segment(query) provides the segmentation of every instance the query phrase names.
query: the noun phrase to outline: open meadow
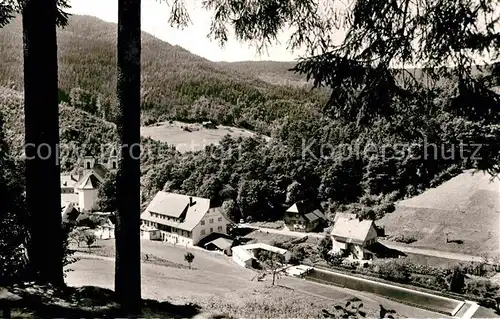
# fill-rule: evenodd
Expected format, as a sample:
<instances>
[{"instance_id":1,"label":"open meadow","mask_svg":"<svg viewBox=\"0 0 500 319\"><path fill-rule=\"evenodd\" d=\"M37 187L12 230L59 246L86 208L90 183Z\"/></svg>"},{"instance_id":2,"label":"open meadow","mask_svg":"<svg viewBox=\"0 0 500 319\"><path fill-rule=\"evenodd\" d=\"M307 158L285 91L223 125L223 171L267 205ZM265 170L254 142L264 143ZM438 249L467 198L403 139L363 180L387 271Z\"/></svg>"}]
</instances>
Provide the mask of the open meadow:
<instances>
[{"instance_id":1,"label":"open meadow","mask_svg":"<svg viewBox=\"0 0 500 319\"><path fill-rule=\"evenodd\" d=\"M205 128L200 124L192 124L175 121L163 122L148 126L141 127L141 135L144 137L148 137L158 141L165 142L169 145L175 146L178 151L182 153L190 151L199 151L212 144L217 145L222 138L227 135L233 138L242 137L251 137L257 135L253 132L245 129L220 125L212 129Z\"/></svg>"},{"instance_id":2,"label":"open meadow","mask_svg":"<svg viewBox=\"0 0 500 319\"><path fill-rule=\"evenodd\" d=\"M378 225L385 227L386 235L393 238L398 237L413 241L410 246L470 254L478 256L483 254L498 255L500 251L500 181L483 172L474 173L469 170L436 187L430 189L418 196L401 201L396 206L396 210L377 221Z\"/></svg>"}]
</instances>

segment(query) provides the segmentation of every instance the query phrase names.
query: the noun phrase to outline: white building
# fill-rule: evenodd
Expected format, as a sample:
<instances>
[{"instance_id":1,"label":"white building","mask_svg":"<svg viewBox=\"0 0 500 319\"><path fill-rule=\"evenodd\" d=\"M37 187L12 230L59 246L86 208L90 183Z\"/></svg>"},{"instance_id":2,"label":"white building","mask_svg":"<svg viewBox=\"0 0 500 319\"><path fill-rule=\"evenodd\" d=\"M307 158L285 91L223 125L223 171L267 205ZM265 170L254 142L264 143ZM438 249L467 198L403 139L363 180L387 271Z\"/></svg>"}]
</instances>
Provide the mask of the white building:
<instances>
[{"instance_id":1,"label":"white building","mask_svg":"<svg viewBox=\"0 0 500 319\"><path fill-rule=\"evenodd\" d=\"M369 259L373 258L372 252L366 249L367 247L377 242L377 232L373 220L360 220L356 218L341 217L336 220L331 232L332 244L332 253L340 253L350 258L358 260Z\"/></svg>"},{"instance_id":2,"label":"white building","mask_svg":"<svg viewBox=\"0 0 500 319\"><path fill-rule=\"evenodd\" d=\"M115 237L115 226L108 218L106 222L104 225L99 225L95 231L95 233L96 237L100 239L114 239Z\"/></svg>"},{"instance_id":3,"label":"white building","mask_svg":"<svg viewBox=\"0 0 500 319\"><path fill-rule=\"evenodd\" d=\"M232 258L234 262L243 267L250 268L253 266L256 261L254 256L250 251L246 249L241 246L236 246L231 248L232 252Z\"/></svg>"},{"instance_id":4,"label":"white building","mask_svg":"<svg viewBox=\"0 0 500 319\"><path fill-rule=\"evenodd\" d=\"M146 209L141 215L142 225L148 227L153 227L159 230L161 236L160 240L166 241L173 244L178 244L190 246L195 245L206 236L212 233L216 233L227 234L227 225L231 223L222 212L220 208L210 208L210 201L209 199L159 191L156 195Z\"/></svg>"},{"instance_id":5,"label":"white building","mask_svg":"<svg viewBox=\"0 0 500 319\"><path fill-rule=\"evenodd\" d=\"M105 165L97 163L95 158L91 156L84 157L80 164L80 166L75 168L70 174L65 175L61 175L61 203L63 207L71 203L81 212L85 212L90 211L94 208L98 198L98 188L100 184L104 182L106 175L117 168L117 156L112 154Z\"/></svg>"},{"instance_id":6,"label":"white building","mask_svg":"<svg viewBox=\"0 0 500 319\"><path fill-rule=\"evenodd\" d=\"M277 254L284 256L285 264L290 260L291 254L288 250L280 248L266 244L259 243L238 246L232 247L232 257L233 261L243 267L252 267L257 261L255 255L255 250L263 250L270 251Z\"/></svg>"}]
</instances>

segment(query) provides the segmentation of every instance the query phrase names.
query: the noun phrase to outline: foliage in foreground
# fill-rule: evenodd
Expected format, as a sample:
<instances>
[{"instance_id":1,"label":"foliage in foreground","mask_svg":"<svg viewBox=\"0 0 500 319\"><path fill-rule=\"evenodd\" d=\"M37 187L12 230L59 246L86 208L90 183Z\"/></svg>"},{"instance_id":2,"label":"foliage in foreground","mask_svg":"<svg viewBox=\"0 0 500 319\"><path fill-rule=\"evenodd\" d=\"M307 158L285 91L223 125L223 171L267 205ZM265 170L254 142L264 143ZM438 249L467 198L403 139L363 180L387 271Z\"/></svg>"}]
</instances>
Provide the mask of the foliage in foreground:
<instances>
[{"instance_id":1,"label":"foliage in foreground","mask_svg":"<svg viewBox=\"0 0 500 319\"><path fill-rule=\"evenodd\" d=\"M5 140L3 118L0 113L0 192L2 195L2 200L0 200L0 284L7 284L19 279L23 275L27 262L25 249L28 238L27 227L27 214L25 206L24 187L22 168L10 154L9 146Z\"/></svg>"}]
</instances>

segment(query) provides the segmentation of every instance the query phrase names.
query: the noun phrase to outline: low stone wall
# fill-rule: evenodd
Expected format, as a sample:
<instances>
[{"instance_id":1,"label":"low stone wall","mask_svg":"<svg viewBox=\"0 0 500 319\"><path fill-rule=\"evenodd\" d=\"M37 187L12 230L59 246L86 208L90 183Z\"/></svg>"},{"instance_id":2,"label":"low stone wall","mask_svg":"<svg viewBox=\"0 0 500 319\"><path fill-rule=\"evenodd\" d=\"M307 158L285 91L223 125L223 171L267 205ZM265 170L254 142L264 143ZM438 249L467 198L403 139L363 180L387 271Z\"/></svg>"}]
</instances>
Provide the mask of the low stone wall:
<instances>
[{"instance_id":1,"label":"low stone wall","mask_svg":"<svg viewBox=\"0 0 500 319\"><path fill-rule=\"evenodd\" d=\"M305 278L309 280L334 285L355 290L373 293L395 301L436 312L451 316L453 311L461 302L461 301L410 289L367 279L339 273L337 273L316 268L309 274Z\"/></svg>"}]
</instances>

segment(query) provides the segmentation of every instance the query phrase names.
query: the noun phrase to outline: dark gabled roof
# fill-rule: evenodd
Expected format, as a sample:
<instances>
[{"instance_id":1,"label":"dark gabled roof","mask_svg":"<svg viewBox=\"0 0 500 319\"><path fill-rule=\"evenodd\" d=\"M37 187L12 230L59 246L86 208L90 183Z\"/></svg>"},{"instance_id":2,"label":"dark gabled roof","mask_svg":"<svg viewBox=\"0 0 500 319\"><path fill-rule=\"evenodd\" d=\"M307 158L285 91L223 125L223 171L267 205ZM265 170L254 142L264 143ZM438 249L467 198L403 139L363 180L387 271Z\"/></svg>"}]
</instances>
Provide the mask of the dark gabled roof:
<instances>
[{"instance_id":1,"label":"dark gabled roof","mask_svg":"<svg viewBox=\"0 0 500 319\"><path fill-rule=\"evenodd\" d=\"M303 216L311 222L313 222L319 219L327 220L326 219L325 215L319 210L317 209L312 212L306 214Z\"/></svg>"},{"instance_id":2,"label":"dark gabled roof","mask_svg":"<svg viewBox=\"0 0 500 319\"><path fill-rule=\"evenodd\" d=\"M75 188L80 189L97 189L102 182L98 178L93 171L90 171L83 176L75 186Z\"/></svg>"},{"instance_id":3,"label":"dark gabled roof","mask_svg":"<svg viewBox=\"0 0 500 319\"><path fill-rule=\"evenodd\" d=\"M95 164L93 168L94 173L98 175L101 179L101 180L105 178L109 172L109 171L104 165L100 164Z\"/></svg>"},{"instance_id":4,"label":"dark gabled roof","mask_svg":"<svg viewBox=\"0 0 500 319\"><path fill-rule=\"evenodd\" d=\"M225 238L220 237L216 239L205 244L205 247L211 244L215 246L221 250L225 250L231 248L233 243L233 241Z\"/></svg>"},{"instance_id":5,"label":"dark gabled roof","mask_svg":"<svg viewBox=\"0 0 500 319\"><path fill-rule=\"evenodd\" d=\"M321 210L319 205L313 201L299 201L287 209L287 212L294 213L298 213L311 222L320 219L326 220L326 216L324 214Z\"/></svg>"}]
</instances>

